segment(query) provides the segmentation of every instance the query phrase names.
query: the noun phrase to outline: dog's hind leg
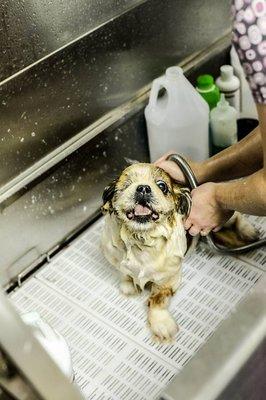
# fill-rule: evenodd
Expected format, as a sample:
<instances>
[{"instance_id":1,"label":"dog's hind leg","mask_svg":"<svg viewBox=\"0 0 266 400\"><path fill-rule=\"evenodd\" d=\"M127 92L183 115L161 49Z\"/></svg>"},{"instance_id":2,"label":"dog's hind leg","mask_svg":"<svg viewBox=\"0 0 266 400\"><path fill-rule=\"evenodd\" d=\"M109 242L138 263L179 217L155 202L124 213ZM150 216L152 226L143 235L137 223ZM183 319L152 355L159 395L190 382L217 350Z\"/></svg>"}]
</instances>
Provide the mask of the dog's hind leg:
<instances>
[{"instance_id":1,"label":"dog's hind leg","mask_svg":"<svg viewBox=\"0 0 266 400\"><path fill-rule=\"evenodd\" d=\"M161 286L154 284L152 286L151 294L148 301L148 321L151 329L154 335L155 339L159 340L163 342L171 342L174 338L179 328L168 310L169 303L171 298L174 294L177 287L177 278L175 281L165 285ZM180 280L178 276L178 281Z\"/></svg>"},{"instance_id":2,"label":"dog's hind leg","mask_svg":"<svg viewBox=\"0 0 266 400\"><path fill-rule=\"evenodd\" d=\"M229 220L223 227L220 231L214 233L214 237L217 242L227 247L231 247L232 248L246 245L253 242L258 239L260 235L258 230L250 223L248 219L244 217L241 213L235 212L233 216Z\"/></svg>"},{"instance_id":3,"label":"dog's hind leg","mask_svg":"<svg viewBox=\"0 0 266 400\"><path fill-rule=\"evenodd\" d=\"M252 242L258 239L259 237L259 233L257 229L250 223L248 219L244 217L241 213L237 212L235 212L233 216L227 223L225 226L230 227L235 226L236 233L238 234L241 239L248 242Z\"/></svg>"},{"instance_id":4,"label":"dog's hind leg","mask_svg":"<svg viewBox=\"0 0 266 400\"><path fill-rule=\"evenodd\" d=\"M126 275L121 275L120 288L120 290L124 295L129 296L134 295L138 293L138 289L137 288L134 284L133 280L130 276Z\"/></svg>"}]
</instances>

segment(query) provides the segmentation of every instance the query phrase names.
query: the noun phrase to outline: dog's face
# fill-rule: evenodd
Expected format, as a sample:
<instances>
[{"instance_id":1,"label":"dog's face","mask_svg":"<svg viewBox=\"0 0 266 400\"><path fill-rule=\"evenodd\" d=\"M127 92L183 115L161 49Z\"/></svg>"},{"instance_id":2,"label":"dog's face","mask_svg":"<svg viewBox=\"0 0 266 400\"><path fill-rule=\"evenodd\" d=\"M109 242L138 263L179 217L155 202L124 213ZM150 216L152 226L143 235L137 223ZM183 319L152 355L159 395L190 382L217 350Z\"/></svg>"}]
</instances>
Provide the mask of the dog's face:
<instances>
[{"instance_id":1,"label":"dog's face","mask_svg":"<svg viewBox=\"0 0 266 400\"><path fill-rule=\"evenodd\" d=\"M162 223L167 219L173 218L175 212L179 212L182 214L188 214L191 203L190 197L188 189L182 187L173 182L167 173L152 164L138 163L130 166L125 169L117 180L105 189L103 196L103 212L114 213L119 220L126 224L129 229L136 231L153 229L158 223Z\"/></svg>"}]
</instances>

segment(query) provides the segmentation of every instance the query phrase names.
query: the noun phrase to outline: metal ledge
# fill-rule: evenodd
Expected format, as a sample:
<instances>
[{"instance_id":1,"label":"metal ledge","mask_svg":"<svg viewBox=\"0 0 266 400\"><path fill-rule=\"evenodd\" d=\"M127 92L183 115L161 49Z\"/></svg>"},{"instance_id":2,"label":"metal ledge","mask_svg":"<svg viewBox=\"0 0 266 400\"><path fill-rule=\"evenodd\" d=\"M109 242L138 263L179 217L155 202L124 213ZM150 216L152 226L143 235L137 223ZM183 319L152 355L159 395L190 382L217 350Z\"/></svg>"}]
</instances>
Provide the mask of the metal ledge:
<instances>
[{"instance_id":1,"label":"metal ledge","mask_svg":"<svg viewBox=\"0 0 266 400\"><path fill-rule=\"evenodd\" d=\"M77 134L24 171L11 180L0 188L0 204L30 183L41 175L78 149L90 140L103 131L114 124L133 111L145 106L149 98L151 83L150 83L137 92L135 96L128 102L106 114L91 125ZM196 52L182 61L178 65L182 67L185 73L187 74L202 63L227 48L230 42L230 32L228 31L223 37L216 41L209 47L201 51Z\"/></svg>"}]
</instances>

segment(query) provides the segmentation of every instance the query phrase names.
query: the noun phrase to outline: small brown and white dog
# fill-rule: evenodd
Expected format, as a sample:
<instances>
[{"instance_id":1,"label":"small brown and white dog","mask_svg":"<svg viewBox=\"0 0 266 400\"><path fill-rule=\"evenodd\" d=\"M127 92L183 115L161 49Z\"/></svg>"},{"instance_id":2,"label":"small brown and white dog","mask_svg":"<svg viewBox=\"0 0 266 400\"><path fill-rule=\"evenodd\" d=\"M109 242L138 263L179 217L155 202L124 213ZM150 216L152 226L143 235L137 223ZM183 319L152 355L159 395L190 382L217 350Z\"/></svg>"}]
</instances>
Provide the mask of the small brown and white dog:
<instances>
[{"instance_id":1,"label":"small brown and white dog","mask_svg":"<svg viewBox=\"0 0 266 400\"><path fill-rule=\"evenodd\" d=\"M191 204L190 191L174 182L167 173L152 164L138 163L126 168L117 180L112 182L104 191L102 209L105 214L105 223L102 238L102 246L105 257L111 264L121 272L120 291L126 295L133 295L144 289L145 285L151 284L151 292L148 302L148 321L153 334L158 340L167 342L173 339L178 329L176 323L168 310L169 301L179 287L181 280L181 265L188 248L195 248L198 238L190 239L183 226L183 219L189 212ZM224 229L216 234L216 240L228 246L238 246L257 239L257 231L237 212Z\"/></svg>"}]
</instances>

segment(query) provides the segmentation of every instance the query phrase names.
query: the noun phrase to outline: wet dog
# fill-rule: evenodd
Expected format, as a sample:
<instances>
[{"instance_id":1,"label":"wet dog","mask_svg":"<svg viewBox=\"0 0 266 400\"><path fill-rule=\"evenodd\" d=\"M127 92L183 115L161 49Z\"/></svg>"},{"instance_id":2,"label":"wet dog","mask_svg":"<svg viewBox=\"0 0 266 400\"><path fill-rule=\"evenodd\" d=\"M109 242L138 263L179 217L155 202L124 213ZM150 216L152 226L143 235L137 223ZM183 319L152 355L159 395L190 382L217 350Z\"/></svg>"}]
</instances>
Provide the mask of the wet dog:
<instances>
[{"instance_id":1,"label":"wet dog","mask_svg":"<svg viewBox=\"0 0 266 400\"><path fill-rule=\"evenodd\" d=\"M120 291L127 296L136 294L148 284L151 284L151 291L148 302L148 321L153 335L161 341L172 341L178 329L176 323L168 310L169 301L180 285L182 261L188 249L195 248L198 238L191 239L183 227L183 220L189 213L191 205L190 190L174 182L165 171L151 164L137 163L126 168L117 180L113 181L104 191L102 209L105 216L105 223L102 238L102 246L105 257L111 264L121 272ZM257 236L257 231L237 212L223 230L216 235L218 241L229 246L238 246L254 240Z\"/></svg>"}]
</instances>

